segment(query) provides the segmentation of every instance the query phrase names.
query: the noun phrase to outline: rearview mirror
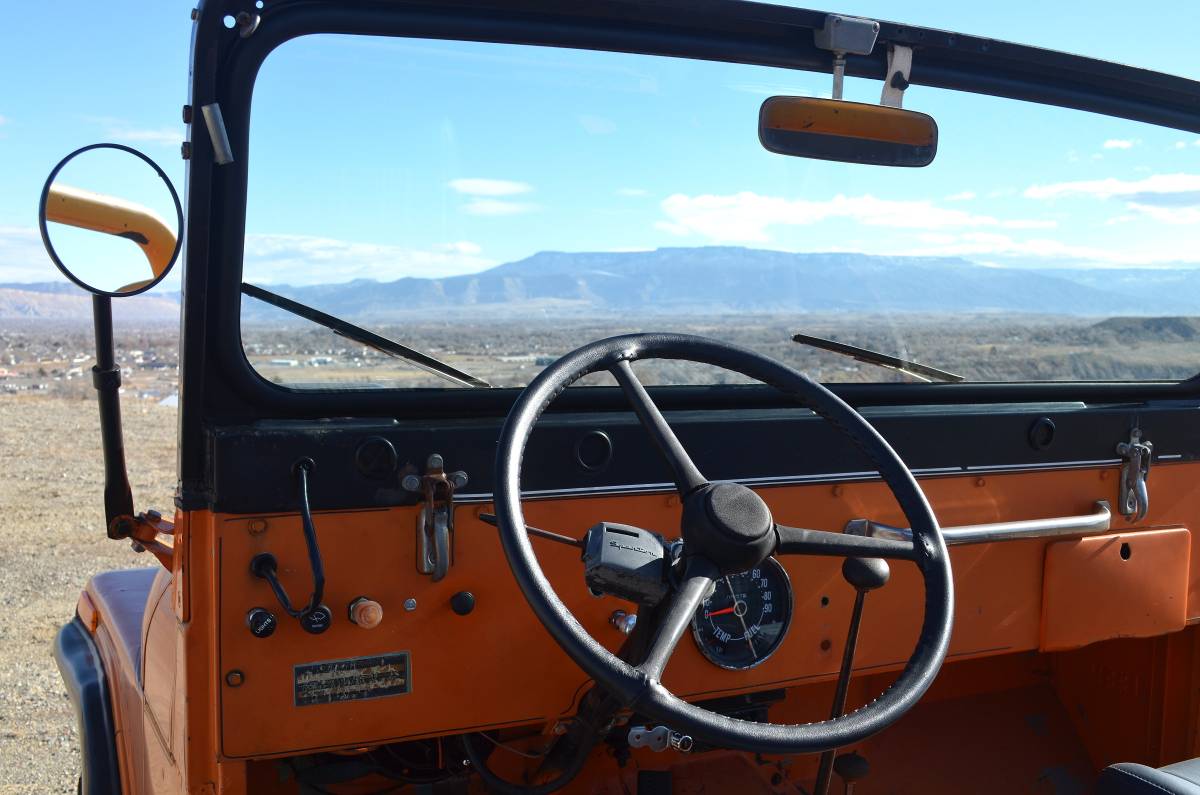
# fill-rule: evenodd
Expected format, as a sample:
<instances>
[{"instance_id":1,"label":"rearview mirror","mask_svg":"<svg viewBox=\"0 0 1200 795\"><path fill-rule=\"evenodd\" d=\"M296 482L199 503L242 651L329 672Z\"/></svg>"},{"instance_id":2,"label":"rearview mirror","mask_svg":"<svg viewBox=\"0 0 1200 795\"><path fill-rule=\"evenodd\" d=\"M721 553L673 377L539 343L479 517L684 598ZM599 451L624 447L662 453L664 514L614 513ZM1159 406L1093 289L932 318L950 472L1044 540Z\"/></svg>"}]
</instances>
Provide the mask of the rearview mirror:
<instances>
[{"instance_id":1,"label":"rearview mirror","mask_svg":"<svg viewBox=\"0 0 1200 795\"><path fill-rule=\"evenodd\" d=\"M179 254L183 214L178 194L162 169L143 153L120 144L94 144L77 150L58 163L45 182L39 205L39 225L46 251L62 273L75 284L96 295L115 297L138 294L151 288L166 276Z\"/></svg>"},{"instance_id":2,"label":"rearview mirror","mask_svg":"<svg viewBox=\"0 0 1200 795\"><path fill-rule=\"evenodd\" d=\"M759 119L759 138L765 149L779 154L834 161L886 166L923 167L933 162L937 148L937 124L933 118L925 114L893 107L814 98L775 96L767 99L761 107Z\"/></svg>"}]
</instances>

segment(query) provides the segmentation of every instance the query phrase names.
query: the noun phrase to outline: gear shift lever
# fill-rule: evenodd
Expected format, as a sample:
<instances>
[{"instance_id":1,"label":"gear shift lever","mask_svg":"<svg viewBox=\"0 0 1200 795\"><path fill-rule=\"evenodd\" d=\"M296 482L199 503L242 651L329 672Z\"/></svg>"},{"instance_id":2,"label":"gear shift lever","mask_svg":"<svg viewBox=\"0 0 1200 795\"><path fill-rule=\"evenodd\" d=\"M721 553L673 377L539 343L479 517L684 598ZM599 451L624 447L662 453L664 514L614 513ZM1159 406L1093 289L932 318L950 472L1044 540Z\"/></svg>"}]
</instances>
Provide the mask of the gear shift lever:
<instances>
[{"instance_id":1,"label":"gear shift lever","mask_svg":"<svg viewBox=\"0 0 1200 795\"><path fill-rule=\"evenodd\" d=\"M877 558L846 558L843 563L842 574L845 580L856 589L856 595L830 717L835 719L843 715L866 594L886 584L890 576L890 568L885 560ZM835 749L821 753L814 795L828 795L833 767ZM853 782L846 778L847 792L853 791Z\"/></svg>"},{"instance_id":2,"label":"gear shift lever","mask_svg":"<svg viewBox=\"0 0 1200 795\"><path fill-rule=\"evenodd\" d=\"M838 755L833 763L833 771L844 781L844 795L853 795L856 783L867 776L870 768L867 759L856 752Z\"/></svg>"}]
</instances>

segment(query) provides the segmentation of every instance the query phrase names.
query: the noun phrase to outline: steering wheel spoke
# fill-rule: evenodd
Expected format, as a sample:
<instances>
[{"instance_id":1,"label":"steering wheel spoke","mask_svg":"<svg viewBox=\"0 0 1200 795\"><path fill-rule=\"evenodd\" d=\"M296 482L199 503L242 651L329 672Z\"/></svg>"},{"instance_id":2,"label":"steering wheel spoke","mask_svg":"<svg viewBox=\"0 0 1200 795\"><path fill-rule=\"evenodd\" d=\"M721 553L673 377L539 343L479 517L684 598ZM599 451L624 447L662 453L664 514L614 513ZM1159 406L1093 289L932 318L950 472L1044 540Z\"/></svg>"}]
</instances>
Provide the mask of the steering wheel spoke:
<instances>
[{"instance_id":1,"label":"steering wheel spoke","mask_svg":"<svg viewBox=\"0 0 1200 795\"><path fill-rule=\"evenodd\" d=\"M688 627L697 608L711 592L720 574L718 567L702 555L694 555L688 559L684 579L680 586L670 598L644 660L637 668L651 680L658 681L680 639Z\"/></svg>"},{"instance_id":2,"label":"steering wheel spoke","mask_svg":"<svg viewBox=\"0 0 1200 795\"><path fill-rule=\"evenodd\" d=\"M914 561L918 560L918 548L909 541L879 538L776 525L777 542L775 554L786 555L865 557Z\"/></svg>"},{"instance_id":3,"label":"steering wheel spoke","mask_svg":"<svg viewBox=\"0 0 1200 795\"><path fill-rule=\"evenodd\" d=\"M670 467L679 493L684 496L705 485L707 481L700 472L633 371L629 362L622 358L610 370L632 405L640 421L649 433Z\"/></svg>"}]
</instances>

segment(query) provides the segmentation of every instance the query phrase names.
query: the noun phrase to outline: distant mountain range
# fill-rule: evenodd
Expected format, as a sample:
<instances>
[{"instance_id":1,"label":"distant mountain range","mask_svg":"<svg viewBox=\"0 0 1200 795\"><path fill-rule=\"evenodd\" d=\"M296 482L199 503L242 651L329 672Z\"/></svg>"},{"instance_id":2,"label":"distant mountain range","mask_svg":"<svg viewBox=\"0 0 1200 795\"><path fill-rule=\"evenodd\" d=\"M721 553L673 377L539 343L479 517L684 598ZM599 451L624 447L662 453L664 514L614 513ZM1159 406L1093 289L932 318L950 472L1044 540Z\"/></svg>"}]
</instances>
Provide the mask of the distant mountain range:
<instances>
[{"instance_id":1,"label":"distant mountain range","mask_svg":"<svg viewBox=\"0 0 1200 795\"><path fill-rule=\"evenodd\" d=\"M411 315L474 313L497 310L512 314L567 315L612 313L681 314L804 312L966 312L1044 313L1089 316L1150 315L1200 315L1200 266L1172 268L1017 268L985 266L959 257L876 256L850 253L792 253L734 247L662 248L654 251L579 253L543 252L475 274L436 279L406 278L385 283L368 280L298 287L263 285L274 291L347 319L377 322L399 321ZM63 299L86 297L67 284L0 284L0 319L19 317L62 317L83 309L83 303L62 304ZM244 297L247 321L279 319L282 312ZM179 294L155 294L151 315L170 314Z\"/></svg>"}]
</instances>

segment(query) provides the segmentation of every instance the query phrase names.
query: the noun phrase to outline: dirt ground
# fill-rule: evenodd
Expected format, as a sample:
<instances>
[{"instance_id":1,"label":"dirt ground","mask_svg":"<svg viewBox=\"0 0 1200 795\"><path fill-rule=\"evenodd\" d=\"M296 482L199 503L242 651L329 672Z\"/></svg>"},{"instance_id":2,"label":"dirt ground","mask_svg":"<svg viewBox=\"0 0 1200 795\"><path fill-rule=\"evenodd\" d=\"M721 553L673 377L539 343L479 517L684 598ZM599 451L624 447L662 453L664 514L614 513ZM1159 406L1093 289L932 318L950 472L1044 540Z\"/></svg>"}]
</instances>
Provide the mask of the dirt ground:
<instances>
[{"instance_id":1,"label":"dirt ground","mask_svg":"<svg viewBox=\"0 0 1200 795\"><path fill-rule=\"evenodd\" d=\"M88 577L97 571L153 564L151 556L135 554L125 542L107 540L103 527L102 487L103 475L95 398L81 399L0 395L0 793L74 793L79 767L75 720L50 652L57 628L73 616L77 597ZM131 483L137 509L157 508L170 517L175 480L175 410L144 400L123 400L126 445Z\"/></svg>"}]
</instances>

